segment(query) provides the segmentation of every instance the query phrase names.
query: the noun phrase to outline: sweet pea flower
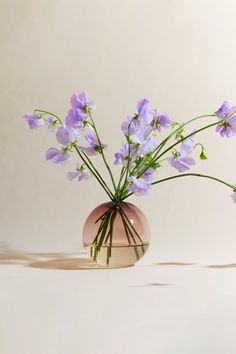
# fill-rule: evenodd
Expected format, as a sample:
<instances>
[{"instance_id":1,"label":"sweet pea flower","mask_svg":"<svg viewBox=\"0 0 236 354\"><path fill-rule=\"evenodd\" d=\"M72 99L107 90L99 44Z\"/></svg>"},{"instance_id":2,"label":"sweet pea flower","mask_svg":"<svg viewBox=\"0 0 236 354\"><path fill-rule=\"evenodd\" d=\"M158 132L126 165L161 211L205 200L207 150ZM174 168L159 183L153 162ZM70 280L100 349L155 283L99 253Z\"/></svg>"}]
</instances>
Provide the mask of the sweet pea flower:
<instances>
[{"instance_id":1,"label":"sweet pea flower","mask_svg":"<svg viewBox=\"0 0 236 354\"><path fill-rule=\"evenodd\" d=\"M90 171L89 171L83 163L81 166L79 162L78 162L76 167L76 171L74 171L68 172L67 176L70 181L77 180L78 182L82 181L86 181L92 177L92 175Z\"/></svg>"},{"instance_id":2,"label":"sweet pea flower","mask_svg":"<svg viewBox=\"0 0 236 354\"><path fill-rule=\"evenodd\" d=\"M138 156L142 157L147 154L151 152L157 147L157 143L155 139L150 135L149 136L150 130L150 128L148 127L142 127L138 132L131 137L132 141L139 145L139 147L137 153Z\"/></svg>"},{"instance_id":3,"label":"sweet pea flower","mask_svg":"<svg viewBox=\"0 0 236 354\"><path fill-rule=\"evenodd\" d=\"M133 144L123 143L122 146L121 150L119 152L115 153L115 159L114 164L116 165L121 164L125 167L127 166L128 162L128 157L130 151L130 156L131 160L129 163L129 167L132 168L137 154L134 153L135 147L135 145Z\"/></svg>"},{"instance_id":4,"label":"sweet pea flower","mask_svg":"<svg viewBox=\"0 0 236 354\"><path fill-rule=\"evenodd\" d=\"M182 150L188 153L192 151L195 145L194 140L190 137L184 140L183 141L181 144L181 150Z\"/></svg>"},{"instance_id":5,"label":"sweet pea flower","mask_svg":"<svg viewBox=\"0 0 236 354\"><path fill-rule=\"evenodd\" d=\"M137 113L139 118L142 123L148 125L152 122L153 118L153 110L150 105L148 100L145 98L139 101L137 105Z\"/></svg>"},{"instance_id":6,"label":"sweet pea flower","mask_svg":"<svg viewBox=\"0 0 236 354\"><path fill-rule=\"evenodd\" d=\"M61 144L66 146L77 140L78 136L78 134L75 129L74 129L63 124L57 131L56 134L57 141Z\"/></svg>"},{"instance_id":7,"label":"sweet pea flower","mask_svg":"<svg viewBox=\"0 0 236 354\"><path fill-rule=\"evenodd\" d=\"M101 149L103 149L107 148L107 145L105 144L101 144L101 146L100 146L96 135L94 131L91 131L89 134L85 135L85 139L88 141L89 145L88 147L84 147L80 146L80 149L86 153L90 156L95 155L98 153L101 153Z\"/></svg>"},{"instance_id":8,"label":"sweet pea flower","mask_svg":"<svg viewBox=\"0 0 236 354\"><path fill-rule=\"evenodd\" d=\"M151 184L140 180L133 176L130 176L128 179L128 180L131 184L128 188L128 190L134 193L135 195L140 196L148 194L148 192L151 188Z\"/></svg>"},{"instance_id":9,"label":"sweet pea flower","mask_svg":"<svg viewBox=\"0 0 236 354\"><path fill-rule=\"evenodd\" d=\"M137 155L141 157L143 157L148 154L154 151L157 146L157 143L155 139L151 136L150 136L140 144L140 146L137 151Z\"/></svg>"},{"instance_id":10,"label":"sweet pea flower","mask_svg":"<svg viewBox=\"0 0 236 354\"><path fill-rule=\"evenodd\" d=\"M171 166L175 168L180 172L184 172L190 169L190 166L195 165L195 162L193 158L188 155L186 151L182 150L181 153L168 159L169 162Z\"/></svg>"},{"instance_id":11,"label":"sweet pea flower","mask_svg":"<svg viewBox=\"0 0 236 354\"><path fill-rule=\"evenodd\" d=\"M121 126L121 129L125 136L130 136L138 131L140 125L136 117L134 117L128 116L126 121L123 122Z\"/></svg>"},{"instance_id":12,"label":"sweet pea flower","mask_svg":"<svg viewBox=\"0 0 236 354\"><path fill-rule=\"evenodd\" d=\"M30 129L35 130L36 130L41 127L44 123L44 121L39 113L35 113L37 114L25 114L23 117L29 125Z\"/></svg>"},{"instance_id":13,"label":"sweet pea flower","mask_svg":"<svg viewBox=\"0 0 236 354\"><path fill-rule=\"evenodd\" d=\"M236 110L236 106L232 106L232 108L227 101L224 101L220 108L215 112L215 114L219 119L223 119L228 117L229 116Z\"/></svg>"},{"instance_id":14,"label":"sweet pea flower","mask_svg":"<svg viewBox=\"0 0 236 354\"><path fill-rule=\"evenodd\" d=\"M154 176L156 170L152 168L149 168L148 170L144 172L143 177L145 181L149 182L153 180Z\"/></svg>"},{"instance_id":15,"label":"sweet pea flower","mask_svg":"<svg viewBox=\"0 0 236 354\"><path fill-rule=\"evenodd\" d=\"M48 128L51 132L55 132L58 127L62 125L61 124L56 117L49 117L47 118L45 123Z\"/></svg>"},{"instance_id":16,"label":"sweet pea flower","mask_svg":"<svg viewBox=\"0 0 236 354\"><path fill-rule=\"evenodd\" d=\"M85 92L83 92L77 95L76 94L72 95L71 99L71 103L72 109L70 109L66 118L66 122L67 126L74 128L78 128L80 129L84 127L84 122L89 118L89 114L96 109L96 107L88 98L88 94Z\"/></svg>"},{"instance_id":17,"label":"sweet pea flower","mask_svg":"<svg viewBox=\"0 0 236 354\"><path fill-rule=\"evenodd\" d=\"M53 148L48 149L46 153L46 160L50 160L52 162L56 164L57 163L66 164L70 159L71 158L68 152L64 149L61 150L61 151L56 148L53 147Z\"/></svg>"},{"instance_id":18,"label":"sweet pea flower","mask_svg":"<svg viewBox=\"0 0 236 354\"><path fill-rule=\"evenodd\" d=\"M65 120L67 126L72 128L76 128L80 129L84 127L84 122L88 117L88 115L83 112L79 109L70 109L67 116Z\"/></svg>"},{"instance_id":19,"label":"sweet pea flower","mask_svg":"<svg viewBox=\"0 0 236 354\"><path fill-rule=\"evenodd\" d=\"M159 112L155 113L153 123L153 128L158 130L160 133L162 128L167 128L171 126L172 125L172 121L170 117L165 113L157 113Z\"/></svg>"},{"instance_id":20,"label":"sweet pea flower","mask_svg":"<svg viewBox=\"0 0 236 354\"><path fill-rule=\"evenodd\" d=\"M226 136L227 137L231 137L236 134L236 116L234 116L227 119L223 122L216 126L216 132L218 132L222 137Z\"/></svg>"},{"instance_id":21,"label":"sweet pea flower","mask_svg":"<svg viewBox=\"0 0 236 354\"><path fill-rule=\"evenodd\" d=\"M89 101L87 92L83 92L77 95L75 94L72 95L71 100L71 105L73 109L80 109L86 113L87 108L88 109L94 111L96 108L92 101Z\"/></svg>"}]
</instances>

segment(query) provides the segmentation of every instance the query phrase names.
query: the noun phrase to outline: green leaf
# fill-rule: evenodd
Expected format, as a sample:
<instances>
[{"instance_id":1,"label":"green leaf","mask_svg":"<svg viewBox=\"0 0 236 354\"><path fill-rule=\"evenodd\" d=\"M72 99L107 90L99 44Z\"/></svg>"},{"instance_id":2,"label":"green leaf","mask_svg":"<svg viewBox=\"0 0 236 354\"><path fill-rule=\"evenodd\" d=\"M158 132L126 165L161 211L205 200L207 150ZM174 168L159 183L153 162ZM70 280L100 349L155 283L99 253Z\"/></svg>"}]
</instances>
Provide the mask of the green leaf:
<instances>
[{"instance_id":1,"label":"green leaf","mask_svg":"<svg viewBox=\"0 0 236 354\"><path fill-rule=\"evenodd\" d=\"M152 164L151 167L151 168L156 169L161 167L161 164L157 162L156 162Z\"/></svg>"}]
</instances>

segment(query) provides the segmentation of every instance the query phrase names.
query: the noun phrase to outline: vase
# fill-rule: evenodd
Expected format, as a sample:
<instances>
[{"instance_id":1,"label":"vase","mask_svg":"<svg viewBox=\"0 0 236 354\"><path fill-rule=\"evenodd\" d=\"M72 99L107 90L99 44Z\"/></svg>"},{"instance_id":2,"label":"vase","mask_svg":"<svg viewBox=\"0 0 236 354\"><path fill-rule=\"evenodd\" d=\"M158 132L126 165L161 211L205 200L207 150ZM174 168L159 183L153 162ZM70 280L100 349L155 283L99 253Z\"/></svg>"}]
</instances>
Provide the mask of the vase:
<instances>
[{"instance_id":1,"label":"vase","mask_svg":"<svg viewBox=\"0 0 236 354\"><path fill-rule=\"evenodd\" d=\"M84 246L89 256L100 266L114 268L126 267L134 265L146 252L149 246L150 236L149 226L146 218L139 208L130 203L120 202L108 202L100 205L92 211L85 222L83 230L83 240Z\"/></svg>"}]
</instances>

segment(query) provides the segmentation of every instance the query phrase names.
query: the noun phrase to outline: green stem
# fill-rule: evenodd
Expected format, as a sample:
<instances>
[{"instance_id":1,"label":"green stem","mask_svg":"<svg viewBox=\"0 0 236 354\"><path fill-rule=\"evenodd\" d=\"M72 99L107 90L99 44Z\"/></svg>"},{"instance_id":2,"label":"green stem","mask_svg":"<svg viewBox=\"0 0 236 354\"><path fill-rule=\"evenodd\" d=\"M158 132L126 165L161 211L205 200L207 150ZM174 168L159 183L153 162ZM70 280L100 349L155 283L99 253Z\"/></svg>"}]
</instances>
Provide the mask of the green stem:
<instances>
[{"instance_id":1,"label":"green stem","mask_svg":"<svg viewBox=\"0 0 236 354\"><path fill-rule=\"evenodd\" d=\"M60 118L56 115L50 112L44 110L36 109L35 108L34 113L36 112L40 112L45 114L50 115L56 118L57 118L57 119L62 125L62 122Z\"/></svg>"},{"instance_id":2,"label":"green stem","mask_svg":"<svg viewBox=\"0 0 236 354\"><path fill-rule=\"evenodd\" d=\"M145 169L138 174L137 178L140 178L150 167L153 163L157 161L165 154L172 149L177 145L185 140L190 137L197 134L198 133L214 126L219 124L224 121L225 121L226 117L225 119L212 123L197 130L191 133L179 140L161 153L160 155L155 154L151 163L146 166Z\"/></svg>"},{"instance_id":3,"label":"green stem","mask_svg":"<svg viewBox=\"0 0 236 354\"><path fill-rule=\"evenodd\" d=\"M125 167L122 167L120 174L120 175L117 187L116 193L116 197L118 200L119 196L119 192L120 186L122 182L123 176L124 178L125 171Z\"/></svg>"},{"instance_id":4,"label":"green stem","mask_svg":"<svg viewBox=\"0 0 236 354\"><path fill-rule=\"evenodd\" d=\"M142 170L139 175L141 176L141 172L142 174L149 168L150 168L153 163L154 162L156 161L156 157L157 157L159 153L168 141L175 135L184 127L189 124L197 120L207 117L213 117L216 115L214 114L210 114L206 115L203 115L195 117L188 121L182 124L176 129L167 136L156 148L153 153L154 153L154 155L152 161L147 166L147 168L145 168L144 172Z\"/></svg>"},{"instance_id":5,"label":"green stem","mask_svg":"<svg viewBox=\"0 0 236 354\"><path fill-rule=\"evenodd\" d=\"M113 198L114 199L114 195L111 191L107 184L103 178L94 165L90 159L85 152L81 151L81 153L87 161L89 165L90 163L91 168L93 168L96 174L97 174L104 186L110 194Z\"/></svg>"},{"instance_id":6,"label":"green stem","mask_svg":"<svg viewBox=\"0 0 236 354\"><path fill-rule=\"evenodd\" d=\"M90 171L94 176L97 180L101 186L107 194L111 200L114 200L114 196L109 189L106 184L104 180L102 179L100 179L100 175L97 171L91 162L91 165L90 165L83 156L81 152L77 146L75 144L74 146L75 148L82 161L83 161ZM98 173L98 175L96 174ZM87 155L86 156L87 158Z\"/></svg>"},{"instance_id":7,"label":"green stem","mask_svg":"<svg viewBox=\"0 0 236 354\"><path fill-rule=\"evenodd\" d=\"M165 178L151 183L153 185L157 184L170 180L177 178L185 177L189 176L193 176L197 177L210 179L218 182L225 185L230 188L234 189L235 187L235 186L224 181L218 178L212 176L196 173L186 173L184 174L176 175ZM132 192L128 194L123 200L127 198L133 194Z\"/></svg>"},{"instance_id":8,"label":"green stem","mask_svg":"<svg viewBox=\"0 0 236 354\"><path fill-rule=\"evenodd\" d=\"M176 178L184 177L189 176L193 176L198 177L211 179L227 186L230 188L234 189L234 187L233 185L222 180L218 178L212 176L196 173L184 173L186 174L177 175L168 177L158 181L151 183L153 185L160 183Z\"/></svg>"},{"instance_id":9,"label":"green stem","mask_svg":"<svg viewBox=\"0 0 236 354\"><path fill-rule=\"evenodd\" d=\"M184 137L175 143L170 146L170 147L163 151L160 155L156 157L154 162L161 158L161 157L177 145L190 137L197 134L198 133L214 126L219 124L223 121L225 121L225 119L223 119L223 120L212 123L193 132Z\"/></svg>"},{"instance_id":10,"label":"green stem","mask_svg":"<svg viewBox=\"0 0 236 354\"><path fill-rule=\"evenodd\" d=\"M112 172L108 163L104 154L101 141L97 130L94 122L91 115L90 114L91 123L92 121L92 126L94 130L100 147L100 151L105 165L107 169L109 174L114 188L114 192L116 192L116 186L114 178Z\"/></svg>"}]
</instances>

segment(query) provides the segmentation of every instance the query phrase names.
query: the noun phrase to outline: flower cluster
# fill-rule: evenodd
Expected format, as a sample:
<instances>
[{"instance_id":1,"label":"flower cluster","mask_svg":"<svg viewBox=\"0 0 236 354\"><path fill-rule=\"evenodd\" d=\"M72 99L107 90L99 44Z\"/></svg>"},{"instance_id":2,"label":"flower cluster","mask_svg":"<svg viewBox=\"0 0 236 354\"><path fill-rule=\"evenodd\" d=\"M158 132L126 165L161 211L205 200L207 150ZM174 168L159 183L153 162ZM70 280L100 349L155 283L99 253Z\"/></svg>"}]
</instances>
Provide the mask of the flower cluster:
<instances>
[{"instance_id":1,"label":"flower cluster","mask_svg":"<svg viewBox=\"0 0 236 354\"><path fill-rule=\"evenodd\" d=\"M149 101L145 98L138 102L135 112L127 117L120 127L123 134L123 141L120 150L114 154L114 164L121 166L119 181L115 181L111 168L106 159L104 152L108 145L102 143L92 116L96 108L94 103L90 101L86 92L71 96L71 106L64 121L56 115L43 110L36 110L31 114L25 114L23 117L31 129L36 130L45 125L54 134L60 147L52 147L46 151L46 159L56 164L65 164L69 162L74 151L79 154L79 160L74 171L70 171L67 175L69 180L86 181L94 176L111 200L118 202L123 200L133 194L140 196L147 194L153 185L178 177L192 176L203 177L215 180L231 188L233 192L232 197L236 203L236 186L211 176L188 172L196 163L195 152L200 147L199 160L207 160L207 149L196 140L197 134L206 129L214 127L221 137L231 137L236 134L236 106L230 106L226 100L215 113L193 118L185 123L176 122L166 113L162 113L152 108ZM180 173L161 180L153 181L159 168L163 166L166 162ZM113 191L90 158L94 156L100 156L103 160L112 183ZM188 131L186 129L188 124L201 119L211 119L209 123L198 129ZM165 131L165 137L161 139L162 132Z\"/></svg>"},{"instance_id":2,"label":"flower cluster","mask_svg":"<svg viewBox=\"0 0 236 354\"><path fill-rule=\"evenodd\" d=\"M102 149L106 148L106 144L99 144L98 139L95 133L94 125L90 117L91 114L96 108L93 102L89 101L88 96L86 92L83 92L77 95L75 93L71 98L71 109L69 110L64 124L59 117L46 111L37 110L32 114L25 114L23 117L29 125L30 128L36 130L44 125L55 134L57 142L62 145L60 149L53 147L47 150L46 155L46 159L56 164L65 164L69 162L71 158L71 154L82 136L88 142L88 146L79 146L81 152L85 152L89 155L94 155L100 153ZM88 180L92 175L92 174L85 164L81 164L78 161L76 169L74 172L68 172L68 179L71 180L79 180L77 181Z\"/></svg>"}]
</instances>

